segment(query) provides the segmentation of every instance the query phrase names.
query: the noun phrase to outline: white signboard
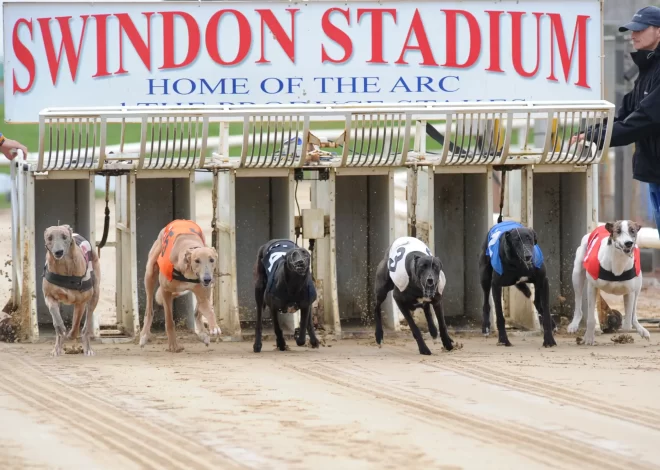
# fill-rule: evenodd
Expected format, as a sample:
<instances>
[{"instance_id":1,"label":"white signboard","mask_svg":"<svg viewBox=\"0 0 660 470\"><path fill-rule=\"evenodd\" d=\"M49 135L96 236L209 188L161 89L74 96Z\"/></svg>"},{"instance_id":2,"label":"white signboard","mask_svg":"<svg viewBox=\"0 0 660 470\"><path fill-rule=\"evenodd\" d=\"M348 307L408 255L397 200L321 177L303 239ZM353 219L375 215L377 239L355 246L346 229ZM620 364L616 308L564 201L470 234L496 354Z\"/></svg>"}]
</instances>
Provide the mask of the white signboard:
<instances>
[{"instance_id":1,"label":"white signboard","mask_svg":"<svg viewBox=\"0 0 660 470\"><path fill-rule=\"evenodd\" d=\"M338 2L322 1L217 2L107 1L65 2L4 1L5 119L12 122L35 122L41 109L53 106L87 106L272 103L398 103L525 100L564 100L601 99L601 0L425 1Z\"/></svg>"}]
</instances>

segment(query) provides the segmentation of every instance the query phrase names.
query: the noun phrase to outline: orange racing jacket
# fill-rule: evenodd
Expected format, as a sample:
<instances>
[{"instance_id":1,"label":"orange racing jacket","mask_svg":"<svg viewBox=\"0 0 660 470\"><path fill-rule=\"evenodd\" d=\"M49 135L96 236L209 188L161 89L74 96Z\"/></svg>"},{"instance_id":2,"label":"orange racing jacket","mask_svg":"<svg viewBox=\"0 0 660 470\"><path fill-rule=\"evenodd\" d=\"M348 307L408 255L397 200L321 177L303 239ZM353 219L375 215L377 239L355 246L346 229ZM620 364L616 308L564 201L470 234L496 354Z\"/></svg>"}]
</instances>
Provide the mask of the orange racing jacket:
<instances>
[{"instance_id":1,"label":"orange racing jacket","mask_svg":"<svg viewBox=\"0 0 660 470\"><path fill-rule=\"evenodd\" d=\"M160 271L169 281L173 280L174 266L171 260L171 252L176 239L179 235L192 233L198 235L204 244L206 244L202 230L196 223L190 220L178 219L169 223L164 230L162 239L161 252L157 260Z\"/></svg>"}]
</instances>

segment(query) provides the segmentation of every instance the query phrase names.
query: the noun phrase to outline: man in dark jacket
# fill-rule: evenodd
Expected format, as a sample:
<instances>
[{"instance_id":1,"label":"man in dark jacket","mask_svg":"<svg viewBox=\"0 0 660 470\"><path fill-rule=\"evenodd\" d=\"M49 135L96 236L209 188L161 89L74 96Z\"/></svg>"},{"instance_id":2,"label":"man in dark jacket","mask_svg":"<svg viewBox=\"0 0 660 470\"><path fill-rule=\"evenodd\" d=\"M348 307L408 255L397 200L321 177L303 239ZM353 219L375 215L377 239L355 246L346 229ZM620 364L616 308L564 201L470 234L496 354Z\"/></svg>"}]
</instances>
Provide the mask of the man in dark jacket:
<instances>
[{"instance_id":1,"label":"man in dark jacket","mask_svg":"<svg viewBox=\"0 0 660 470\"><path fill-rule=\"evenodd\" d=\"M633 16L632 21L620 27L619 32L631 31L633 46L636 50L631 56L639 71L633 90L625 95L613 123L610 146L614 147L635 144L635 151L633 157L633 176L636 180L648 183L650 196L653 207L656 224L660 231L660 48L660 7L650 6L641 9ZM579 139L593 142L604 141L605 128L594 127L587 130L585 134L573 137L572 143Z\"/></svg>"}]
</instances>

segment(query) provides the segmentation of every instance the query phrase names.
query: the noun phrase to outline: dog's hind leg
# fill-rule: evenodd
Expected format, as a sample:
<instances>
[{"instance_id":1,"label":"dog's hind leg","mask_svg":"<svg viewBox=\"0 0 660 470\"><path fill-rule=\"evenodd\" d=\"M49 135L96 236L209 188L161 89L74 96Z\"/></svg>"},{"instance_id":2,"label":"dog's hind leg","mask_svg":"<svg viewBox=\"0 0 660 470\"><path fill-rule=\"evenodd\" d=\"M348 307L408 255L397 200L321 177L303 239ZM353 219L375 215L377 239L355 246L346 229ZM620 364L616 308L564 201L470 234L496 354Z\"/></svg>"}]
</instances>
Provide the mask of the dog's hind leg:
<instances>
[{"instance_id":1,"label":"dog's hind leg","mask_svg":"<svg viewBox=\"0 0 660 470\"><path fill-rule=\"evenodd\" d=\"M85 308L85 323L83 327L81 340L83 348L84 355L89 356L94 356L95 354L91 347L91 340L94 336L94 330L93 319L94 311L91 306L91 300Z\"/></svg>"},{"instance_id":2,"label":"dog's hind leg","mask_svg":"<svg viewBox=\"0 0 660 470\"><path fill-rule=\"evenodd\" d=\"M60 314L59 302L51 297L47 296L44 296L46 305L47 305L51 314L56 334L56 338L54 347L51 353L52 356L58 356L63 354L63 345L66 334L66 329Z\"/></svg>"},{"instance_id":3,"label":"dog's hind leg","mask_svg":"<svg viewBox=\"0 0 660 470\"><path fill-rule=\"evenodd\" d=\"M572 280L574 296L574 304L575 302L573 319L566 329L569 334L577 333L583 316L582 307L584 287L587 280L586 277L586 271L582 265L582 261L584 257L584 245L581 245L578 249L576 253L572 275ZM593 316L594 312L590 310L589 315Z\"/></svg>"},{"instance_id":4,"label":"dog's hind leg","mask_svg":"<svg viewBox=\"0 0 660 470\"><path fill-rule=\"evenodd\" d=\"M374 315L376 325L375 332L375 338L378 345L381 347L384 335L382 323L382 313L381 311L382 303L386 300L388 293L395 287L388 273L387 264L386 260L382 260L377 267L375 278L375 295L376 297Z\"/></svg>"},{"instance_id":5,"label":"dog's hind leg","mask_svg":"<svg viewBox=\"0 0 660 470\"><path fill-rule=\"evenodd\" d=\"M598 293L598 289L590 284L587 287L587 300L588 310L586 330L584 338L584 344L589 345L595 345L595 337L596 319L593 313L595 309L595 305Z\"/></svg>"},{"instance_id":6,"label":"dog's hind leg","mask_svg":"<svg viewBox=\"0 0 660 470\"><path fill-rule=\"evenodd\" d=\"M253 270L255 286L255 300L257 308L257 317L255 329L255 337L253 347L253 352L258 353L262 351L262 327L263 317L264 299L267 275L264 267L262 263L263 254L262 253L263 246L259 251Z\"/></svg>"},{"instance_id":7,"label":"dog's hind leg","mask_svg":"<svg viewBox=\"0 0 660 470\"><path fill-rule=\"evenodd\" d=\"M442 304L443 299L441 294L437 294L433 302L433 308L438 322L439 328L439 335L442 342L443 346L447 351L451 351L453 348L453 341L449 335L445 320L444 312L444 308Z\"/></svg>"},{"instance_id":8,"label":"dog's hind leg","mask_svg":"<svg viewBox=\"0 0 660 470\"><path fill-rule=\"evenodd\" d=\"M151 250L147 263L144 280L146 301L145 306L145 310L143 322L143 326L140 337L140 347L144 347L147 343L151 335L151 329L153 318L153 313L154 291L159 271L158 265L156 261L158 254L158 243L155 243ZM159 290L162 290L162 286Z\"/></svg>"},{"instance_id":9,"label":"dog's hind leg","mask_svg":"<svg viewBox=\"0 0 660 470\"><path fill-rule=\"evenodd\" d=\"M404 316L418 345L419 353L423 355L430 355L432 354L430 350L424 341L421 332L415 323L410 311L406 307L395 295L395 301L400 310Z\"/></svg>"},{"instance_id":10,"label":"dog's hind leg","mask_svg":"<svg viewBox=\"0 0 660 470\"><path fill-rule=\"evenodd\" d=\"M503 345L508 347L512 346L509 340L506 332L504 314L503 316L502 297L502 288L497 282L492 285L493 298L495 306L497 327L498 333L498 344Z\"/></svg>"},{"instance_id":11,"label":"dog's hind leg","mask_svg":"<svg viewBox=\"0 0 660 470\"><path fill-rule=\"evenodd\" d=\"M490 293L492 281L492 274L493 270L488 260L487 260L482 253L482 259L480 259L481 270L480 281L483 293L482 322L482 334L486 336L490 336L491 324L490 316L491 312L490 299Z\"/></svg>"}]
</instances>

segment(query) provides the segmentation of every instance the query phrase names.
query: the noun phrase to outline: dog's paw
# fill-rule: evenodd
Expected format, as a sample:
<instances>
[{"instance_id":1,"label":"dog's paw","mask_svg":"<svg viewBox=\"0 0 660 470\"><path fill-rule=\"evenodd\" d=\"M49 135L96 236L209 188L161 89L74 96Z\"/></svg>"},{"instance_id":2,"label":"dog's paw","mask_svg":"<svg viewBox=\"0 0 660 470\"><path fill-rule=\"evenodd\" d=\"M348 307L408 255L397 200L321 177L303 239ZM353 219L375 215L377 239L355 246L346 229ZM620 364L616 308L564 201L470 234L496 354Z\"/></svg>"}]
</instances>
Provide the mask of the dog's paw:
<instances>
[{"instance_id":1,"label":"dog's paw","mask_svg":"<svg viewBox=\"0 0 660 470\"><path fill-rule=\"evenodd\" d=\"M208 347L210 343L210 338L209 334L205 333L200 333L202 334L198 334L198 339L202 342Z\"/></svg>"},{"instance_id":2,"label":"dog's paw","mask_svg":"<svg viewBox=\"0 0 660 470\"><path fill-rule=\"evenodd\" d=\"M54 347L51 352L50 354L53 358L54 357L60 356L64 354L64 352L62 348Z\"/></svg>"},{"instance_id":3,"label":"dog's paw","mask_svg":"<svg viewBox=\"0 0 660 470\"><path fill-rule=\"evenodd\" d=\"M223 333L222 332L220 327L216 325L215 327L211 328L209 328L209 334L212 336L219 336Z\"/></svg>"},{"instance_id":4,"label":"dog's paw","mask_svg":"<svg viewBox=\"0 0 660 470\"><path fill-rule=\"evenodd\" d=\"M590 335L588 334L584 336L582 343L584 345L592 346L595 345L595 339L594 335Z\"/></svg>"},{"instance_id":5,"label":"dog's paw","mask_svg":"<svg viewBox=\"0 0 660 470\"><path fill-rule=\"evenodd\" d=\"M640 325L637 329L637 333L643 338L647 340L650 340L650 334L647 329Z\"/></svg>"},{"instance_id":6,"label":"dog's paw","mask_svg":"<svg viewBox=\"0 0 660 470\"><path fill-rule=\"evenodd\" d=\"M569 334L573 334L577 332L579 328L579 324L573 322L569 324L567 328L567 331Z\"/></svg>"},{"instance_id":7,"label":"dog's paw","mask_svg":"<svg viewBox=\"0 0 660 470\"><path fill-rule=\"evenodd\" d=\"M318 338L314 337L315 338L310 338L310 344L312 348L317 349L319 348L320 344Z\"/></svg>"},{"instance_id":8,"label":"dog's paw","mask_svg":"<svg viewBox=\"0 0 660 470\"><path fill-rule=\"evenodd\" d=\"M86 348L88 349L82 353L86 356L95 356L95 352L90 348Z\"/></svg>"},{"instance_id":9,"label":"dog's paw","mask_svg":"<svg viewBox=\"0 0 660 470\"><path fill-rule=\"evenodd\" d=\"M253 352L256 353L260 353L262 349L262 343L255 343L253 346Z\"/></svg>"},{"instance_id":10,"label":"dog's paw","mask_svg":"<svg viewBox=\"0 0 660 470\"><path fill-rule=\"evenodd\" d=\"M425 345L419 348L419 353L422 355L432 355L432 353L429 348Z\"/></svg>"},{"instance_id":11,"label":"dog's paw","mask_svg":"<svg viewBox=\"0 0 660 470\"><path fill-rule=\"evenodd\" d=\"M296 337L296 344L300 347L301 347L305 346L306 340L305 338L300 337Z\"/></svg>"},{"instance_id":12,"label":"dog's paw","mask_svg":"<svg viewBox=\"0 0 660 470\"><path fill-rule=\"evenodd\" d=\"M139 343L141 348L145 348L143 347L148 343L149 339L149 336L147 335L141 335L140 337L140 341Z\"/></svg>"},{"instance_id":13,"label":"dog's paw","mask_svg":"<svg viewBox=\"0 0 660 470\"><path fill-rule=\"evenodd\" d=\"M547 348L548 347L553 347L557 346L557 344L554 338L552 337L545 339L543 343L543 346Z\"/></svg>"},{"instance_id":14,"label":"dog's paw","mask_svg":"<svg viewBox=\"0 0 660 470\"><path fill-rule=\"evenodd\" d=\"M483 327L482 330L482 334L486 337L488 337L490 334L490 327Z\"/></svg>"},{"instance_id":15,"label":"dog's paw","mask_svg":"<svg viewBox=\"0 0 660 470\"><path fill-rule=\"evenodd\" d=\"M497 346L513 347L511 346L513 346L511 342L507 339L503 340L501 339L499 340L498 341Z\"/></svg>"},{"instance_id":16,"label":"dog's paw","mask_svg":"<svg viewBox=\"0 0 660 470\"><path fill-rule=\"evenodd\" d=\"M175 353L179 353L183 351L185 349L183 346L175 345L170 345L167 350L169 352Z\"/></svg>"}]
</instances>

